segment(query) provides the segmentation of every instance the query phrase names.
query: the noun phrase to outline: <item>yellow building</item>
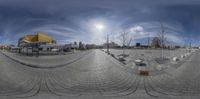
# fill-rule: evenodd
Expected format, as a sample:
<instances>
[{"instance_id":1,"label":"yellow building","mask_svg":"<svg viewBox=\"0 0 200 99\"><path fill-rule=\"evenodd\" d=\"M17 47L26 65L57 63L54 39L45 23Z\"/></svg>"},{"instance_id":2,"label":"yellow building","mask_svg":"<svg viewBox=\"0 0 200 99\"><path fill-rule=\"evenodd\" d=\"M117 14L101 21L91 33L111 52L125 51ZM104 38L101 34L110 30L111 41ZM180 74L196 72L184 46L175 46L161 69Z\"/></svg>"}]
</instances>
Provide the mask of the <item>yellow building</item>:
<instances>
[{"instance_id":1,"label":"yellow building","mask_svg":"<svg viewBox=\"0 0 200 99\"><path fill-rule=\"evenodd\" d=\"M55 43L55 42L52 37L45 34L41 32L37 32L36 35L27 35L19 39L18 44L19 47L25 46L29 44L30 43L43 43L50 44Z\"/></svg>"}]
</instances>

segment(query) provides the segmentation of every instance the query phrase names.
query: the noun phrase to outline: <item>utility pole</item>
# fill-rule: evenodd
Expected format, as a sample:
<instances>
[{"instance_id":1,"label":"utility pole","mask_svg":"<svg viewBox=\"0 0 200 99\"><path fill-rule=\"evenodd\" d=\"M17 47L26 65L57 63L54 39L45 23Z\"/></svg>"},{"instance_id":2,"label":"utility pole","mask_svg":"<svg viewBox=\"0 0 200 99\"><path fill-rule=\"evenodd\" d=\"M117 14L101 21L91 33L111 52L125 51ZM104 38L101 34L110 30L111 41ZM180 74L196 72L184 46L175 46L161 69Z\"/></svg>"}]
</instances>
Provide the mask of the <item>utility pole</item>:
<instances>
[{"instance_id":1,"label":"utility pole","mask_svg":"<svg viewBox=\"0 0 200 99\"><path fill-rule=\"evenodd\" d=\"M150 34L148 32L148 48L150 48Z\"/></svg>"},{"instance_id":2,"label":"utility pole","mask_svg":"<svg viewBox=\"0 0 200 99\"><path fill-rule=\"evenodd\" d=\"M191 41L190 43L190 50L191 48Z\"/></svg>"},{"instance_id":3,"label":"utility pole","mask_svg":"<svg viewBox=\"0 0 200 99\"><path fill-rule=\"evenodd\" d=\"M109 35L107 35L107 51L109 54Z\"/></svg>"}]
</instances>

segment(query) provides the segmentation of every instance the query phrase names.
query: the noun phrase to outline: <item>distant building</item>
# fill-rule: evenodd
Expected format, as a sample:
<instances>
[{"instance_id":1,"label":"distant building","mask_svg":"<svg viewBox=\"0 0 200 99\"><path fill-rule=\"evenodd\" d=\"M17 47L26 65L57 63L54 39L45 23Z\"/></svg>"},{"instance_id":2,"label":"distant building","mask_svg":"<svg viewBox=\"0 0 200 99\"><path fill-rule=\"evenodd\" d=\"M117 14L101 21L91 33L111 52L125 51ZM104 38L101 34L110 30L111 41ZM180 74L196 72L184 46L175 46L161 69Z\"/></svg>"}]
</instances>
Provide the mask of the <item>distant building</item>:
<instances>
[{"instance_id":1,"label":"distant building","mask_svg":"<svg viewBox=\"0 0 200 99\"><path fill-rule=\"evenodd\" d=\"M80 40L79 44L79 48L78 46L79 50L84 50L86 48L85 45L86 44L83 44Z\"/></svg>"},{"instance_id":2,"label":"distant building","mask_svg":"<svg viewBox=\"0 0 200 99\"><path fill-rule=\"evenodd\" d=\"M38 45L45 44L52 44L56 43L51 36L49 36L41 32L37 32L36 35L27 35L23 37L20 38L18 42L18 47L30 47L36 44L40 44Z\"/></svg>"},{"instance_id":3,"label":"distant building","mask_svg":"<svg viewBox=\"0 0 200 99\"><path fill-rule=\"evenodd\" d=\"M152 41L151 47L152 46L154 48L160 48L161 46L161 42L159 37L154 37Z\"/></svg>"},{"instance_id":4,"label":"distant building","mask_svg":"<svg viewBox=\"0 0 200 99\"><path fill-rule=\"evenodd\" d=\"M3 50L9 50L13 47L14 47L16 46L11 44L9 45L0 45L0 49Z\"/></svg>"},{"instance_id":5,"label":"distant building","mask_svg":"<svg viewBox=\"0 0 200 99\"><path fill-rule=\"evenodd\" d=\"M136 43L135 47L134 48L144 49L145 48L149 48L149 46L147 45L143 45L140 43Z\"/></svg>"},{"instance_id":6,"label":"distant building","mask_svg":"<svg viewBox=\"0 0 200 99\"><path fill-rule=\"evenodd\" d=\"M73 43L69 44L65 44L63 48L63 51L67 52L68 51L75 50L73 49L78 49L78 45L76 43L72 44Z\"/></svg>"},{"instance_id":7,"label":"distant building","mask_svg":"<svg viewBox=\"0 0 200 99\"><path fill-rule=\"evenodd\" d=\"M176 48L181 48L181 46L177 45L173 46Z\"/></svg>"},{"instance_id":8,"label":"distant building","mask_svg":"<svg viewBox=\"0 0 200 99\"><path fill-rule=\"evenodd\" d=\"M106 47L109 46L109 48L120 48L120 46L114 42L109 42L111 43L104 43L103 46L104 48L108 48Z\"/></svg>"},{"instance_id":9,"label":"distant building","mask_svg":"<svg viewBox=\"0 0 200 99\"><path fill-rule=\"evenodd\" d=\"M86 46L86 49L95 49L102 48L102 46L94 44L86 44L85 48Z\"/></svg>"},{"instance_id":10,"label":"distant building","mask_svg":"<svg viewBox=\"0 0 200 99\"><path fill-rule=\"evenodd\" d=\"M140 43L136 43L136 47L141 47L141 44Z\"/></svg>"}]
</instances>

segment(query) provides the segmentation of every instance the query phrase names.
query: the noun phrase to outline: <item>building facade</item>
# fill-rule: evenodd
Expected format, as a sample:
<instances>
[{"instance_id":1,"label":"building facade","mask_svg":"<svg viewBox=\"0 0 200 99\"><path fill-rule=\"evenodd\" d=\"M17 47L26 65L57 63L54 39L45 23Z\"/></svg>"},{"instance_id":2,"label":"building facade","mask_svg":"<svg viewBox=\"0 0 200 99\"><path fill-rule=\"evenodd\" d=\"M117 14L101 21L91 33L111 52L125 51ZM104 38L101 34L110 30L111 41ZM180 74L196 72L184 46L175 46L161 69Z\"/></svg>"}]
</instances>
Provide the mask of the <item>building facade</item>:
<instances>
[{"instance_id":1,"label":"building facade","mask_svg":"<svg viewBox=\"0 0 200 99\"><path fill-rule=\"evenodd\" d=\"M108 48L106 47L109 46L109 48L120 48L120 46L114 42L109 42L111 43L104 43L103 46L104 48Z\"/></svg>"},{"instance_id":2,"label":"building facade","mask_svg":"<svg viewBox=\"0 0 200 99\"><path fill-rule=\"evenodd\" d=\"M49 36L41 32L37 32L36 35L27 35L19 39L18 43L18 47L28 47L33 45L37 43L40 44L52 44L56 43L51 36Z\"/></svg>"}]
</instances>

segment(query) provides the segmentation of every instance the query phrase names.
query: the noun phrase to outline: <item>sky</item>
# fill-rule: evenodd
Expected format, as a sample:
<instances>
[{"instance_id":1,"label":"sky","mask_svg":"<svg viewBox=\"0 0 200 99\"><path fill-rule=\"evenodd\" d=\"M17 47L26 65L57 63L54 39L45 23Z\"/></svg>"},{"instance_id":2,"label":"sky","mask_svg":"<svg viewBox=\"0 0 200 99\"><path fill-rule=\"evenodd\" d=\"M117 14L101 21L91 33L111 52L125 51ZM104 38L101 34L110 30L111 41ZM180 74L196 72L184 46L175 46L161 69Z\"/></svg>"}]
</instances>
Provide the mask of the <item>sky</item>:
<instances>
[{"instance_id":1,"label":"sky","mask_svg":"<svg viewBox=\"0 0 200 99\"><path fill-rule=\"evenodd\" d=\"M166 42L170 44L179 45L189 44L191 41L192 45L200 45L200 0L0 0L0 44L16 44L19 38L29 34L33 34L37 32L43 32L47 34L52 36L59 44L63 44L72 42L77 41L77 42L81 41L85 43L103 44L106 40L106 36L109 35L110 40L120 44L120 34L123 32L127 32L132 39L131 43L133 46L136 42L140 42L143 44L147 44L148 39L157 36L161 31L161 23L163 26L164 32L166 35Z\"/></svg>"}]
</instances>

